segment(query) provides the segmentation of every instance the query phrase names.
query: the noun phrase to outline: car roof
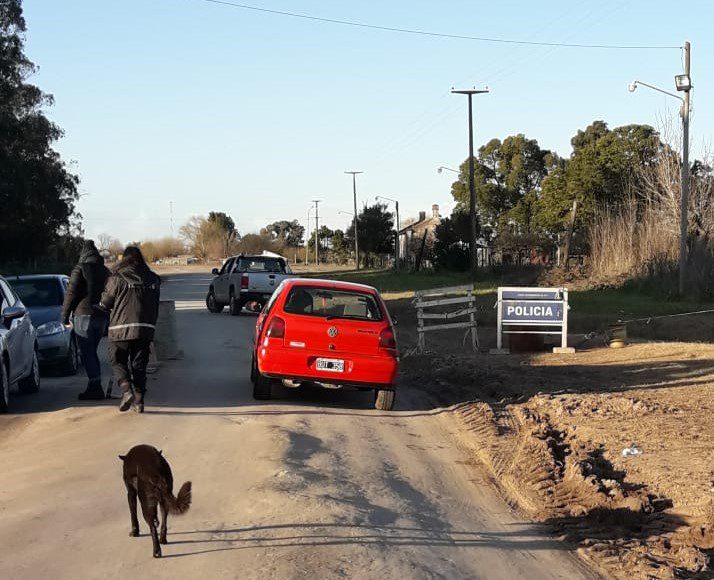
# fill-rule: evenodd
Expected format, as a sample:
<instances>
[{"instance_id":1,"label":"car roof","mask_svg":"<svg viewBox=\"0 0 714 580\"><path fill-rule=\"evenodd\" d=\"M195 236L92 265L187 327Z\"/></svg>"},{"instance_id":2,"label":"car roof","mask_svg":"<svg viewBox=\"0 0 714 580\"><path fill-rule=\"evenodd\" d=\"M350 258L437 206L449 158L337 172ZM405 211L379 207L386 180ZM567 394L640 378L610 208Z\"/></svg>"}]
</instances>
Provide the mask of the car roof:
<instances>
[{"instance_id":1,"label":"car roof","mask_svg":"<svg viewBox=\"0 0 714 580\"><path fill-rule=\"evenodd\" d=\"M61 279L68 278L68 276L64 274L36 274L32 275L19 275L15 276L5 277L5 279L9 281L20 280L46 279Z\"/></svg>"},{"instance_id":2,"label":"car roof","mask_svg":"<svg viewBox=\"0 0 714 580\"><path fill-rule=\"evenodd\" d=\"M314 287L331 288L337 290L351 290L364 292L368 292L374 294L379 294L376 288L366 285L357 283L334 280L306 278L290 278L285 281L286 285L293 287Z\"/></svg>"}]
</instances>

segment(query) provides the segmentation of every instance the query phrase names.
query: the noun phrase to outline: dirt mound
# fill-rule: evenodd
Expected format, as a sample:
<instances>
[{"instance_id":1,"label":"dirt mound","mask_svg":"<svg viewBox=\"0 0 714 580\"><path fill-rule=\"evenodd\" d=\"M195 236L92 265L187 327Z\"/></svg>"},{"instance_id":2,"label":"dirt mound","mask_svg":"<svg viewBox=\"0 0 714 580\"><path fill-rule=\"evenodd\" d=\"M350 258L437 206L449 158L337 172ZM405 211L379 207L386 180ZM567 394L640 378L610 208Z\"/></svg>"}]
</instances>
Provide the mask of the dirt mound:
<instances>
[{"instance_id":1,"label":"dirt mound","mask_svg":"<svg viewBox=\"0 0 714 580\"><path fill-rule=\"evenodd\" d=\"M480 457L492 468L497 480L508 496L533 517L548 524L566 540L579 545L579 553L614 577L649 578L707 577L709 561L708 551L713 547L714 535L712 519L700 526L690 526L685 519L667 511L673 507L670 499L651 493L645 484L628 482L625 471L617 469L606 457L604 447L580 443L574 434L555 427L548 416L539 412L536 400L533 405L503 411L500 416L482 403L467 404L457 410L467 427L490 443L481 447ZM624 401L620 406L641 410L636 401ZM499 434L510 434L509 442L498 442Z\"/></svg>"},{"instance_id":2,"label":"dirt mound","mask_svg":"<svg viewBox=\"0 0 714 580\"><path fill-rule=\"evenodd\" d=\"M457 404L456 411L469 436L473 451L486 466L505 497L535 519L546 522L566 540L578 545L580 555L612 578L714 578L714 421L714 346L689 343L639 344L621 350L595 349L572 356L544 355L499 357L450 353L405 359L403 366L404 380L443 404ZM623 457L622 450L635 445L641 453Z\"/></svg>"}]
</instances>

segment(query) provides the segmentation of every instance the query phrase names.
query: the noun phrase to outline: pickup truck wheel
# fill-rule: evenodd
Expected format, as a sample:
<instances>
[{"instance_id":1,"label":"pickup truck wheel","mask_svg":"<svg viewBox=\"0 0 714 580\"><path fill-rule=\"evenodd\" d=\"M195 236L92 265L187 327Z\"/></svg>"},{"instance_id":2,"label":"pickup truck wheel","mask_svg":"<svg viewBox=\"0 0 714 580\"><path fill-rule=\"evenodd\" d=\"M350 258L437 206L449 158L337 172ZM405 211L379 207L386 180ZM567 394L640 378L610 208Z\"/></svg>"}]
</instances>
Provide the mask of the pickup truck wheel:
<instances>
[{"instance_id":1,"label":"pickup truck wheel","mask_svg":"<svg viewBox=\"0 0 714 580\"><path fill-rule=\"evenodd\" d=\"M33 353L32 367L29 375L25 378L21 379L18 383L19 390L23 393L34 393L40 390L40 377L38 356L36 349Z\"/></svg>"},{"instance_id":2,"label":"pickup truck wheel","mask_svg":"<svg viewBox=\"0 0 714 580\"><path fill-rule=\"evenodd\" d=\"M269 378L265 377L256 371L256 378L253 384L253 395L254 399L259 400L269 400L271 397L271 384L272 382Z\"/></svg>"},{"instance_id":3,"label":"pickup truck wheel","mask_svg":"<svg viewBox=\"0 0 714 580\"><path fill-rule=\"evenodd\" d=\"M385 411L389 411L393 409L395 398L395 391L392 389L375 389L375 408L379 410Z\"/></svg>"},{"instance_id":4,"label":"pickup truck wheel","mask_svg":"<svg viewBox=\"0 0 714 580\"><path fill-rule=\"evenodd\" d=\"M215 294L212 288L208 294L206 298L206 305L208 310L212 313L219 313L223 311L224 305L216 300Z\"/></svg>"},{"instance_id":5,"label":"pickup truck wheel","mask_svg":"<svg viewBox=\"0 0 714 580\"><path fill-rule=\"evenodd\" d=\"M243 301L239 298L237 298L232 292L230 296L229 308L229 312L232 316L236 316L240 315L244 305Z\"/></svg>"}]
</instances>

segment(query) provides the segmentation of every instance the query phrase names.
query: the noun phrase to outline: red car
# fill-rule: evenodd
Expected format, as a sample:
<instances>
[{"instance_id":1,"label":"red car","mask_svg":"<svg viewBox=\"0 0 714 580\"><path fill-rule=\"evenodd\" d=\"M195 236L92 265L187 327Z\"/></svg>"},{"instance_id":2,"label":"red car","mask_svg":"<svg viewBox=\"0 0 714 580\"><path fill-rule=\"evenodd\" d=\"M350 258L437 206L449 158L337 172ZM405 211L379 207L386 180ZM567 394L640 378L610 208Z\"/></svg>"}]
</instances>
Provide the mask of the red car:
<instances>
[{"instance_id":1,"label":"red car","mask_svg":"<svg viewBox=\"0 0 714 580\"><path fill-rule=\"evenodd\" d=\"M375 390L375 408L382 410L392 410L395 393L394 389L399 361L394 327L384 302L376 289L364 285L326 280L302 279L288 279L281 283L261 313L256 323L255 346L251 370L254 398L269 399L271 395L271 382L281 380L286 387L297 387L307 382L327 387L356 387L362 390Z\"/></svg>"}]
</instances>

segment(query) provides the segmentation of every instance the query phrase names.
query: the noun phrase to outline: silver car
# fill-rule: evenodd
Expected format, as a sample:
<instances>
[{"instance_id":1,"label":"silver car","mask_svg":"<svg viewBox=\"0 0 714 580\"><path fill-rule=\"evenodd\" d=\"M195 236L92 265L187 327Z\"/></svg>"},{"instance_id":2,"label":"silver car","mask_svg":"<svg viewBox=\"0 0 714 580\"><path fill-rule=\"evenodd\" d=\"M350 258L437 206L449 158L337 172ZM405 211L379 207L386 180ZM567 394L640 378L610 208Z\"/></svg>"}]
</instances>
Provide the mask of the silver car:
<instances>
[{"instance_id":1,"label":"silver car","mask_svg":"<svg viewBox=\"0 0 714 580\"><path fill-rule=\"evenodd\" d=\"M72 375L77 373L80 360L77 340L72 329L62 325L61 316L62 305L69 282L67 275L29 275L13 277L7 279L15 292L29 311L31 320L37 331L38 353L40 365L44 368L50 366L58 368L63 374Z\"/></svg>"},{"instance_id":2,"label":"silver car","mask_svg":"<svg viewBox=\"0 0 714 580\"><path fill-rule=\"evenodd\" d=\"M28 310L4 278L0 277L0 412L7 412L9 405L9 394L11 385L16 384L21 392L36 392L40 386L40 380L37 337L35 329L32 324Z\"/></svg>"}]
</instances>

